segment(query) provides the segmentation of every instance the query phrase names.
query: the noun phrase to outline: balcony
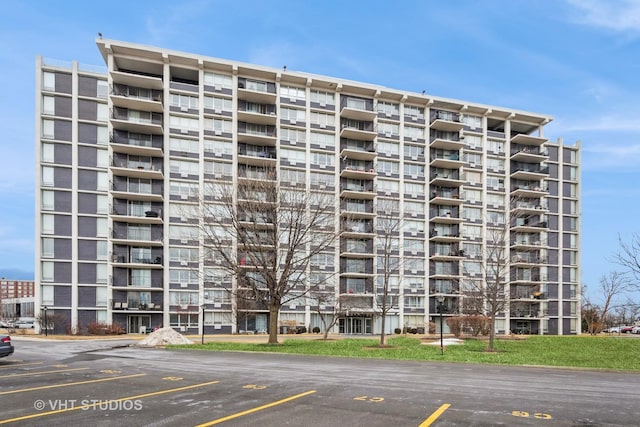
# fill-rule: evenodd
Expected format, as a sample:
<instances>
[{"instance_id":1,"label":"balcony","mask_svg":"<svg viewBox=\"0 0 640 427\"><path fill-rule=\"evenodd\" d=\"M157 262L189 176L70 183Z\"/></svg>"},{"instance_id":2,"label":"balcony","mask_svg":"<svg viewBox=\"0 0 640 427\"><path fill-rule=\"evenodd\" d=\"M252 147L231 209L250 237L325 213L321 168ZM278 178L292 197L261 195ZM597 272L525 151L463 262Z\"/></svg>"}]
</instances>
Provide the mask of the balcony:
<instances>
[{"instance_id":1,"label":"balcony","mask_svg":"<svg viewBox=\"0 0 640 427\"><path fill-rule=\"evenodd\" d=\"M342 118L373 122L377 114L373 107L373 100L369 99L347 96L342 95L341 98L341 109L340 113Z\"/></svg>"},{"instance_id":2,"label":"balcony","mask_svg":"<svg viewBox=\"0 0 640 427\"><path fill-rule=\"evenodd\" d=\"M377 133L374 128L373 122L352 120L346 120L342 119L340 137L342 138L366 141L374 141L377 136Z\"/></svg>"},{"instance_id":3,"label":"balcony","mask_svg":"<svg viewBox=\"0 0 640 427\"><path fill-rule=\"evenodd\" d=\"M161 269L163 268L161 256L139 257L134 257L126 255L114 255L112 259L114 266L125 268L140 268L142 267L146 269Z\"/></svg>"},{"instance_id":4,"label":"balcony","mask_svg":"<svg viewBox=\"0 0 640 427\"><path fill-rule=\"evenodd\" d=\"M112 241L114 244L134 246L148 246L159 247L163 246L163 240L161 235L156 237L148 233L139 232L132 230L128 232L126 230L122 231L114 231L112 235Z\"/></svg>"},{"instance_id":5,"label":"balcony","mask_svg":"<svg viewBox=\"0 0 640 427\"><path fill-rule=\"evenodd\" d=\"M536 146L540 146L549 140L547 138L534 136L520 133L519 133L512 136L511 141L513 143L521 145Z\"/></svg>"},{"instance_id":6,"label":"balcony","mask_svg":"<svg viewBox=\"0 0 640 427\"><path fill-rule=\"evenodd\" d=\"M459 217L459 211L451 209L440 209L438 210L432 210L430 213L430 222L436 223L447 224L459 224L463 222L463 219Z\"/></svg>"},{"instance_id":7,"label":"balcony","mask_svg":"<svg viewBox=\"0 0 640 427\"><path fill-rule=\"evenodd\" d=\"M163 113L162 97L162 91L136 87L119 84L115 84L112 88L110 96L114 107L120 107L128 109Z\"/></svg>"},{"instance_id":8,"label":"balcony","mask_svg":"<svg viewBox=\"0 0 640 427\"><path fill-rule=\"evenodd\" d=\"M372 181L367 182L369 183L363 183L362 185L354 184L342 184L340 187L341 192L340 195L342 198L355 199L372 199L376 196L375 188Z\"/></svg>"},{"instance_id":9,"label":"balcony","mask_svg":"<svg viewBox=\"0 0 640 427\"><path fill-rule=\"evenodd\" d=\"M352 162L348 161L342 165L341 174L341 178L361 179L368 180L372 180L377 174L373 166L373 162Z\"/></svg>"},{"instance_id":10,"label":"balcony","mask_svg":"<svg viewBox=\"0 0 640 427\"><path fill-rule=\"evenodd\" d=\"M464 127L464 123L460 122L460 114L453 112L438 110L432 110L430 117L430 125L431 129L440 130L440 131L457 132L461 131Z\"/></svg>"},{"instance_id":11,"label":"balcony","mask_svg":"<svg viewBox=\"0 0 640 427\"><path fill-rule=\"evenodd\" d=\"M239 101L237 113L239 121L244 121L244 122L275 126L277 122L276 111L276 106L272 104L260 104L244 101Z\"/></svg>"},{"instance_id":12,"label":"balcony","mask_svg":"<svg viewBox=\"0 0 640 427\"><path fill-rule=\"evenodd\" d=\"M541 203L540 199L530 199L527 201L524 200L515 202L511 207L512 214L523 215L536 215L545 213L548 211L548 207Z\"/></svg>"},{"instance_id":13,"label":"balcony","mask_svg":"<svg viewBox=\"0 0 640 427\"><path fill-rule=\"evenodd\" d=\"M237 91L238 99L260 104L276 104L277 96L275 83L245 78L238 78L238 89Z\"/></svg>"},{"instance_id":14,"label":"balcony","mask_svg":"<svg viewBox=\"0 0 640 427\"><path fill-rule=\"evenodd\" d=\"M376 156L374 143L370 141L350 140L341 140L341 147L340 158L346 159L372 161Z\"/></svg>"},{"instance_id":15,"label":"balcony","mask_svg":"<svg viewBox=\"0 0 640 427\"><path fill-rule=\"evenodd\" d=\"M529 184L518 184L512 185L511 190L511 195L516 198L520 198L539 199L544 196L548 194L548 189L540 184L540 182L533 182Z\"/></svg>"},{"instance_id":16,"label":"balcony","mask_svg":"<svg viewBox=\"0 0 640 427\"><path fill-rule=\"evenodd\" d=\"M464 140L461 139L458 132L440 131L431 130L430 144L430 148L446 150L453 150L458 151L464 147Z\"/></svg>"},{"instance_id":17,"label":"balcony","mask_svg":"<svg viewBox=\"0 0 640 427\"><path fill-rule=\"evenodd\" d=\"M275 148L267 146L261 146L241 143L238 146L239 163L249 165L253 165L266 168L275 168L277 161L277 153Z\"/></svg>"},{"instance_id":18,"label":"balcony","mask_svg":"<svg viewBox=\"0 0 640 427\"><path fill-rule=\"evenodd\" d=\"M519 180L538 180L544 179L548 175L549 171L548 167L543 167L537 164L533 164L525 163L517 162L519 163L512 163L511 168L511 178Z\"/></svg>"},{"instance_id":19,"label":"balcony","mask_svg":"<svg viewBox=\"0 0 640 427\"><path fill-rule=\"evenodd\" d=\"M439 188L431 191L430 198L430 203L434 205L444 205L451 206L460 205L464 202L460 199L459 188Z\"/></svg>"},{"instance_id":20,"label":"balcony","mask_svg":"<svg viewBox=\"0 0 640 427\"><path fill-rule=\"evenodd\" d=\"M460 160L459 153L432 153L430 160L430 167L433 168L454 169L458 169L465 163Z\"/></svg>"},{"instance_id":21,"label":"balcony","mask_svg":"<svg viewBox=\"0 0 640 427\"><path fill-rule=\"evenodd\" d=\"M132 72L124 70L122 71L114 71L110 71L110 73L114 84L120 84L133 87L158 90L162 91L164 86L161 75L156 75Z\"/></svg>"},{"instance_id":22,"label":"balcony","mask_svg":"<svg viewBox=\"0 0 640 427\"><path fill-rule=\"evenodd\" d=\"M128 131L133 133L163 135L163 126L162 115L163 114L137 110L131 110L124 108L114 107L111 113L112 124L114 129Z\"/></svg>"},{"instance_id":23,"label":"balcony","mask_svg":"<svg viewBox=\"0 0 640 427\"><path fill-rule=\"evenodd\" d=\"M155 202L162 202L164 198L163 197L162 188L153 189L151 184L141 184L136 182L128 183L125 181L118 181L113 183L113 187L111 193L114 198L119 198L127 200L131 200Z\"/></svg>"},{"instance_id":24,"label":"balcony","mask_svg":"<svg viewBox=\"0 0 640 427\"><path fill-rule=\"evenodd\" d=\"M263 145L276 146L277 141L276 138L277 136L276 127L271 125L256 124L239 121L238 124L238 142L251 143L255 143L259 145Z\"/></svg>"},{"instance_id":25,"label":"balcony","mask_svg":"<svg viewBox=\"0 0 640 427\"><path fill-rule=\"evenodd\" d=\"M111 146L114 153L120 153L132 155L155 157L163 157L163 145L162 136L158 135L132 133L125 131L114 130L113 134L110 137Z\"/></svg>"},{"instance_id":26,"label":"balcony","mask_svg":"<svg viewBox=\"0 0 640 427\"><path fill-rule=\"evenodd\" d=\"M130 210L127 212L122 213L117 209L114 208L111 214L114 221L130 223L135 224L163 224L163 219L159 209L151 210L151 209L144 212Z\"/></svg>"},{"instance_id":27,"label":"balcony","mask_svg":"<svg viewBox=\"0 0 640 427\"><path fill-rule=\"evenodd\" d=\"M439 171L431 174L429 185L431 186L438 187L460 187L465 183L460 178L460 174L458 169L452 169L447 171Z\"/></svg>"},{"instance_id":28,"label":"balcony","mask_svg":"<svg viewBox=\"0 0 640 427\"><path fill-rule=\"evenodd\" d=\"M458 242L462 240L462 238L457 228L451 228L449 229L432 229L429 234L429 240L436 242L441 242L445 243L447 242L451 243Z\"/></svg>"},{"instance_id":29,"label":"balcony","mask_svg":"<svg viewBox=\"0 0 640 427\"><path fill-rule=\"evenodd\" d=\"M548 157L547 151L539 147L535 147L524 145L514 144L511 148L511 155L510 160L514 162L529 163L535 164L539 164L547 159Z\"/></svg>"},{"instance_id":30,"label":"balcony","mask_svg":"<svg viewBox=\"0 0 640 427\"><path fill-rule=\"evenodd\" d=\"M159 166L149 162L145 162L123 161L114 159L112 166L110 168L114 176L119 176L146 179L152 179L163 180L163 173Z\"/></svg>"}]
</instances>

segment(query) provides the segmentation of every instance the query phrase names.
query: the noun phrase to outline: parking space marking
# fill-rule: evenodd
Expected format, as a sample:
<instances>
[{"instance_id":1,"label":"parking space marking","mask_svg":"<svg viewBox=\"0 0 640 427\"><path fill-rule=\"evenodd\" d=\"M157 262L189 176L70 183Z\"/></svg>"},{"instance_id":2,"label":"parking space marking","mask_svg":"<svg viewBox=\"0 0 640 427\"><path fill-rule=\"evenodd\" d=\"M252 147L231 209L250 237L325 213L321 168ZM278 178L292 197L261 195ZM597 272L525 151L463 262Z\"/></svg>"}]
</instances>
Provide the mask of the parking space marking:
<instances>
[{"instance_id":1,"label":"parking space marking","mask_svg":"<svg viewBox=\"0 0 640 427\"><path fill-rule=\"evenodd\" d=\"M312 390L302 393L274 402L240 412L221 418L212 421L197 425L196 427L205 427L222 423L223 422L237 418L265 409L269 408L306 396L311 394L316 393L316 390Z\"/></svg>"},{"instance_id":2,"label":"parking space marking","mask_svg":"<svg viewBox=\"0 0 640 427\"><path fill-rule=\"evenodd\" d=\"M76 406L69 408L61 409L38 413L35 413L23 416L8 419L0 420L0 424L7 424L13 422L36 418L51 415L80 410L85 410L97 407L100 404L104 404L112 402L119 402L139 399L175 392L197 388L219 383L219 381L211 381L203 383L169 389L137 395L108 400L86 405Z\"/></svg>"},{"instance_id":3,"label":"parking space marking","mask_svg":"<svg viewBox=\"0 0 640 427\"><path fill-rule=\"evenodd\" d=\"M10 368L24 366L37 365L41 365L44 363L42 362L22 363L13 361L15 362L11 363L13 364L0 366L0 369L6 368Z\"/></svg>"},{"instance_id":4,"label":"parking space marking","mask_svg":"<svg viewBox=\"0 0 640 427\"><path fill-rule=\"evenodd\" d=\"M450 404L443 404L434 412L423 422L418 426L421 427L427 427L432 425L440 416L443 413L452 405Z\"/></svg>"},{"instance_id":5,"label":"parking space marking","mask_svg":"<svg viewBox=\"0 0 640 427\"><path fill-rule=\"evenodd\" d=\"M85 367L81 368L61 369L49 371L43 371L24 373L17 374L1 375L0 378L8 378L26 376L31 376L50 373L54 373L65 372L74 371L85 370L89 369L88 367Z\"/></svg>"},{"instance_id":6,"label":"parking space marking","mask_svg":"<svg viewBox=\"0 0 640 427\"><path fill-rule=\"evenodd\" d=\"M142 373L140 374L135 374L116 377L112 377L90 380L75 382L61 384L42 386L23 389L14 390L8 391L4 391L0 392L0 395L13 394L17 393L33 391L38 390L55 388L86 384L101 382L116 380L121 379L132 378L141 376L145 376L147 374Z\"/></svg>"}]
</instances>

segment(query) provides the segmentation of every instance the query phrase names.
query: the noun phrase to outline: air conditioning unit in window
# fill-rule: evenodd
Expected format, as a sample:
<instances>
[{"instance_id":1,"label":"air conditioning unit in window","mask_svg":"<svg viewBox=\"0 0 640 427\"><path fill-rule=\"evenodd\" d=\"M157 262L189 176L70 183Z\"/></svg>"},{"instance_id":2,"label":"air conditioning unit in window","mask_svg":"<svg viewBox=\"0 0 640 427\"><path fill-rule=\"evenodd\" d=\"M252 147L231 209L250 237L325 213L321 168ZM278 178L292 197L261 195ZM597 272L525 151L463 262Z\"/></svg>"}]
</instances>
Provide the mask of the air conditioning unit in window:
<instances>
[{"instance_id":1,"label":"air conditioning unit in window","mask_svg":"<svg viewBox=\"0 0 640 427\"><path fill-rule=\"evenodd\" d=\"M222 135L222 131L218 130L215 130L214 133L217 137L218 136Z\"/></svg>"},{"instance_id":2,"label":"air conditioning unit in window","mask_svg":"<svg viewBox=\"0 0 640 427\"><path fill-rule=\"evenodd\" d=\"M181 260L180 263L181 266L188 266L188 262L184 260ZM183 243L186 243L184 240ZM186 283L185 284L186 286Z\"/></svg>"},{"instance_id":3,"label":"air conditioning unit in window","mask_svg":"<svg viewBox=\"0 0 640 427\"><path fill-rule=\"evenodd\" d=\"M319 106L324 108L325 106L326 108L326 103L322 102L318 104L320 105Z\"/></svg>"},{"instance_id":4,"label":"air conditioning unit in window","mask_svg":"<svg viewBox=\"0 0 640 427\"><path fill-rule=\"evenodd\" d=\"M214 109L214 113L217 114L221 114L221 110L217 109Z\"/></svg>"},{"instance_id":5,"label":"air conditioning unit in window","mask_svg":"<svg viewBox=\"0 0 640 427\"><path fill-rule=\"evenodd\" d=\"M179 109L183 112L188 112L189 110L189 108L184 106L183 106Z\"/></svg>"},{"instance_id":6,"label":"air conditioning unit in window","mask_svg":"<svg viewBox=\"0 0 640 427\"><path fill-rule=\"evenodd\" d=\"M186 282L181 282L180 285L181 288L186 288L188 287L188 283Z\"/></svg>"},{"instance_id":7,"label":"air conditioning unit in window","mask_svg":"<svg viewBox=\"0 0 640 427\"><path fill-rule=\"evenodd\" d=\"M326 129L326 124L323 123L318 126L322 129Z\"/></svg>"},{"instance_id":8,"label":"air conditioning unit in window","mask_svg":"<svg viewBox=\"0 0 640 427\"><path fill-rule=\"evenodd\" d=\"M189 174L185 172L181 172L180 175L181 178L188 178L189 176Z\"/></svg>"},{"instance_id":9,"label":"air conditioning unit in window","mask_svg":"<svg viewBox=\"0 0 640 427\"><path fill-rule=\"evenodd\" d=\"M187 134L190 132L186 129L180 129L180 133L183 134Z\"/></svg>"},{"instance_id":10,"label":"air conditioning unit in window","mask_svg":"<svg viewBox=\"0 0 640 427\"><path fill-rule=\"evenodd\" d=\"M182 194L180 196L181 200L188 200L188 195Z\"/></svg>"},{"instance_id":11,"label":"air conditioning unit in window","mask_svg":"<svg viewBox=\"0 0 640 427\"><path fill-rule=\"evenodd\" d=\"M217 91L221 91L221 86L219 85L214 85L214 90Z\"/></svg>"}]
</instances>

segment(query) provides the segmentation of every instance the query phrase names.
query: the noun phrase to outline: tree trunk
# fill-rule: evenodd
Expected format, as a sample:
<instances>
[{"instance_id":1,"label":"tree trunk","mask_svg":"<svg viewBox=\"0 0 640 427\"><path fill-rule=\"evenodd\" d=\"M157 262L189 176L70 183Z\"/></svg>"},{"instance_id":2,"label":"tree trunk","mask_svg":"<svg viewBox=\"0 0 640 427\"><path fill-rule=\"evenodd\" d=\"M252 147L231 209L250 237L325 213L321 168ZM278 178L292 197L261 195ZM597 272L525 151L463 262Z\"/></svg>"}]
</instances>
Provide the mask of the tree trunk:
<instances>
[{"instance_id":1,"label":"tree trunk","mask_svg":"<svg viewBox=\"0 0 640 427\"><path fill-rule=\"evenodd\" d=\"M383 309L383 313L381 317L381 329L380 342L380 346L384 346L385 344L385 329L386 317Z\"/></svg>"},{"instance_id":2,"label":"tree trunk","mask_svg":"<svg viewBox=\"0 0 640 427\"><path fill-rule=\"evenodd\" d=\"M268 344L278 344L278 329L279 323L278 321L280 304L274 301L269 304L269 311L270 315L269 320L269 337Z\"/></svg>"},{"instance_id":3,"label":"tree trunk","mask_svg":"<svg viewBox=\"0 0 640 427\"><path fill-rule=\"evenodd\" d=\"M487 351L494 351L495 328L496 317L495 314L491 314L491 322L489 334L489 343L488 341Z\"/></svg>"}]
</instances>

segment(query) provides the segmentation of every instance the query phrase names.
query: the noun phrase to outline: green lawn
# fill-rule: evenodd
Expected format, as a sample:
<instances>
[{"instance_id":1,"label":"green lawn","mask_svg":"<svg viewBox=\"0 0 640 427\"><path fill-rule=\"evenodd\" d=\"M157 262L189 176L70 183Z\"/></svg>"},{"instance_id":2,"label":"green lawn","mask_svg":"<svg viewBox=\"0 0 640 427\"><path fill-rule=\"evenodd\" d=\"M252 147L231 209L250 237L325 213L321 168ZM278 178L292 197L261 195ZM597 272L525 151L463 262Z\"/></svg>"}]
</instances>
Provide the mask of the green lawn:
<instances>
[{"instance_id":1,"label":"green lawn","mask_svg":"<svg viewBox=\"0 0 640 427\"><path fill-rule=\"evenodd\" d=\"M483 351L486 347L486 341L472 339L466 340L464 344L447 346L442 356L439 346L422 345L420 338L397 336L388 339L388 344L392 348L377 348L378 339L341 339L328 341L290 338L279 345L220 342L215 342L186 346L170 346L176 348L212 351L245 351L266 352L344 357L456 362L513 365L533 365L639 371L640 339L619 337L565 336L534 336L519 340L499 339L495 343L496 353L488 353Z\"/></svg>"}]
</instances>

